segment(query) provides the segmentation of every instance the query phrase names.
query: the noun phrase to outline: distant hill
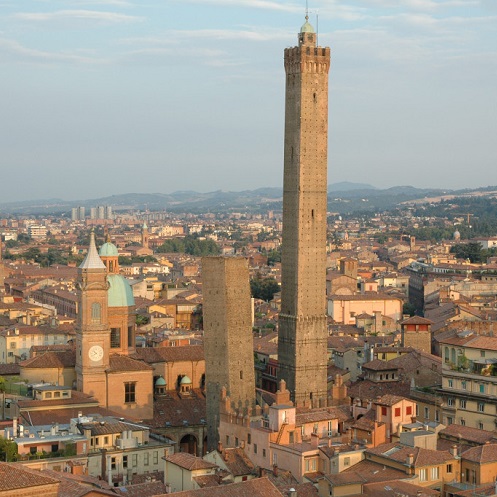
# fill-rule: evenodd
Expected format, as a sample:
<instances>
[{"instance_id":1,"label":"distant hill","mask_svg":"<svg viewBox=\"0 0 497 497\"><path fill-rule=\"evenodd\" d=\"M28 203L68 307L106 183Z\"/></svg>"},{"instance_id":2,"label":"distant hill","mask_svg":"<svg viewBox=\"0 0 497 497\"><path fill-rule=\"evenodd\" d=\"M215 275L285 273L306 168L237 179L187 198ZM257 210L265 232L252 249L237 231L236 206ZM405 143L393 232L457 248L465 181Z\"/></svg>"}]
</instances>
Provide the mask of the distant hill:
<instances>
[{"instance_id":1,"label":"distant hill","mask_svg":"<svg viewBox=\"0 0 497 497\"><path fill-rule=\"evenodd\" d=\"M112 205L115 211L140 210L201 213L205 212L222 213L237 211L264 212L271 209L277 211L282 209L282 189L275 187L264 187L253 190L246 190L237 192L220 190L212 192L203 193L192 191L179 191L171 193L129 193L100 198L84 200L66 201L58 199L25 201L5 203L0 203L0 216L7 214L39 215L60 214L70 215L71 208L80 205L88 208L100 205ZM376 212L393 208L405 202L432 198L449 194L456 197L471 195L471 191L482 195L487 194L493 188L488 187L471 190L454 191L437 189L423 189L410 186L400 186L384 189L380 189L368 184L345 182L328 185L328 210L342 214L350 214L360 211Z\"/></svg>"},{"instance_id":2,"label":"distant hill","mask_svg":"<svg viewBox=\"0 0 497 497\"><path fill-rule=\"evenodd\" d=\"M346 181L342 182L335 183L328 185L328 193L335 192L341 192L359 190L376 190L376 187L369 184L360 183L356 183Z\"/></svg>"}]
</instances>

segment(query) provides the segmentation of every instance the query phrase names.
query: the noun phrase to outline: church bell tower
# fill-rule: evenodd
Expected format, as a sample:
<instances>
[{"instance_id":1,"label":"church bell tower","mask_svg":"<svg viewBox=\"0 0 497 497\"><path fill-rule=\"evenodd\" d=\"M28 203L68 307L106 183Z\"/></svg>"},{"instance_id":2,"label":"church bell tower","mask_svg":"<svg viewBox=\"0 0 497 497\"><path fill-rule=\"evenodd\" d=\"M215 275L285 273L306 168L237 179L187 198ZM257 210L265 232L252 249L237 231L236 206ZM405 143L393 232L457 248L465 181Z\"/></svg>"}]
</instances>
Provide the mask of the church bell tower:
<instances>
[{"instance_id":1,"label":"church bell tower","mask_svg":"<svg viewBox=\"0 0 497 497\"><path fill-rule=\"evenodd\" d=\"M80 307L78 314L78 320L76 334L76 360L77 390L82 391L95 397L102 405L106 405L107 388L106 383L106 371L109 367L110 333L108 321L108 302L107 293L108 289L107 274L107 268L100 258L96 249L94 232L92 232L88 253L78 269L78 287Z\"/></svg>"}]
</instances>

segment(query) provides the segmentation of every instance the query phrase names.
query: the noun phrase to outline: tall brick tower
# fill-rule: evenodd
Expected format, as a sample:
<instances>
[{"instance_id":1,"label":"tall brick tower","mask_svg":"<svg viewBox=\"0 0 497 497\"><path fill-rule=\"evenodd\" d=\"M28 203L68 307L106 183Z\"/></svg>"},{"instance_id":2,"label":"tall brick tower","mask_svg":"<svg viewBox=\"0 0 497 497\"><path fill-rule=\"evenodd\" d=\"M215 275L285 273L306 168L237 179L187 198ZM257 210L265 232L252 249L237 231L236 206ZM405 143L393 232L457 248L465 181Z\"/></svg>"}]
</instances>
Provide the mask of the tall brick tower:
<instances>
[{"instance_id":1,"label":"tall brick tower","mask_svg":"<svg viewBox=\"0 0 497 497\"><path fill-rule=\"evenodd\" d=\"M326 269L327 157L328 123L328 73L330 65L330 48L317 47L317 35L307 19L298 36L298 47L285 49L284 60L286 75L286 96L285 121L282 266L282 302L279 320L278 357L280 379L284 379L297 406L313 406L326 405L327 395Z\"/></svg>"},{"instance_id":2,"label":"tall brick tower","mask_svg":"<svg viewBox=\"0 0 497 497\"><path fill-rule=\"evenodd\" d=\"M94 235L92 231L89 250L84 260L78 269L78 285L80 306L76 331L76 361L77 389L93 396L103 405L107 405L107 394L106 371L109 367L110 335L108 320L108 295L107 269L99 256L96 248Z\"/></svg>"},{"instance_id":3,"label":"tall brick tower","mask_svg":"<svg viewBox=\"0 0 497 497\"><path fill-rule=\"evenodd\" d=\"M204 299L203 303L204 343L206 367L208 450L217 448L221 392L224 387L236 409L243 414L250 414L255 404L255 383L253 349L251 299L249 280L248 261L244 258L207 257L202 259L203 293Z\"/></svg>"}]
</instances>

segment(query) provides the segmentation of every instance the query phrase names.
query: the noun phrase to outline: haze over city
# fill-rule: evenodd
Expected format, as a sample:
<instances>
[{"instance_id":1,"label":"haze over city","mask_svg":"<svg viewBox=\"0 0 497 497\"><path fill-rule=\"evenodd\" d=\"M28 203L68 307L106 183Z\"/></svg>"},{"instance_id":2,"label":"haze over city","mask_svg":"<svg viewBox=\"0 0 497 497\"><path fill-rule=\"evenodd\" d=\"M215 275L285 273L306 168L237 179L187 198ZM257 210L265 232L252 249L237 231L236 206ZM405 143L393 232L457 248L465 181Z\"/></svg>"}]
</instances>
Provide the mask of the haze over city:
<instances>
[{"instance_id":1,"label":"haze over city","mask_svg":"<svg viewBox=\"0 0 497 497\"><path fill-rule=\"evenodd\" d=\"M236 190L282 185L284 101L283 47L294 45L305 14L305 2L245 0L134 1L114 0L0 1L0 89L4 95L0 133L2 181L0 190L2 201L57 197L65 199L90 198L128 192L171 192L177 190ZM497 184L495 162L497 147L493 134L497 124L496 105L497 4L490 0L360 0L343 2L327 0L310 2L310 21L319 31L319 44L332 46L330 84L329 182L358 181L384 187L402 184L448 188L474 187Z\"/></svg>"}]
</instances>

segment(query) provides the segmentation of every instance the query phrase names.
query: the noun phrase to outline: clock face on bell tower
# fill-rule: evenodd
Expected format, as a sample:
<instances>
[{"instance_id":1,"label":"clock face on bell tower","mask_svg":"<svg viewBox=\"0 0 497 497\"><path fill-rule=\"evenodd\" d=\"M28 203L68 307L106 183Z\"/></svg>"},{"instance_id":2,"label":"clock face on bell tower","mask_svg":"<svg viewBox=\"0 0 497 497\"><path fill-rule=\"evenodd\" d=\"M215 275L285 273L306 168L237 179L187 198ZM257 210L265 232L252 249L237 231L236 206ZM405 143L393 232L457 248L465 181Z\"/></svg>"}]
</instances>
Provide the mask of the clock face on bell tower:
<instances>
[{"instance_id":1,"label":"clock face on bell tower","mask_svg":"<svg viewBox=\"0 0 497 497\"><path fill-rule=\"evenodd\" d=\"M104 352L103 348L99 345L93 345L89 350L88 355L91 361L96 362L100 361L103 358Z\"/></svg>"}]
</instances>

